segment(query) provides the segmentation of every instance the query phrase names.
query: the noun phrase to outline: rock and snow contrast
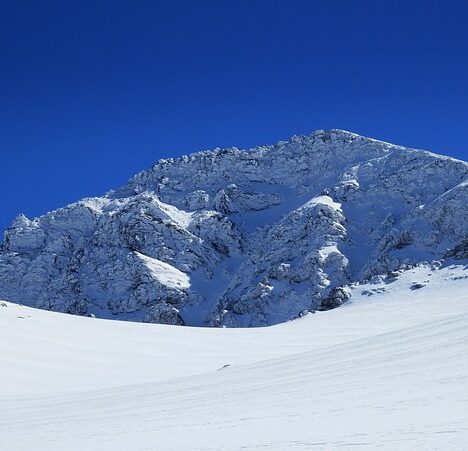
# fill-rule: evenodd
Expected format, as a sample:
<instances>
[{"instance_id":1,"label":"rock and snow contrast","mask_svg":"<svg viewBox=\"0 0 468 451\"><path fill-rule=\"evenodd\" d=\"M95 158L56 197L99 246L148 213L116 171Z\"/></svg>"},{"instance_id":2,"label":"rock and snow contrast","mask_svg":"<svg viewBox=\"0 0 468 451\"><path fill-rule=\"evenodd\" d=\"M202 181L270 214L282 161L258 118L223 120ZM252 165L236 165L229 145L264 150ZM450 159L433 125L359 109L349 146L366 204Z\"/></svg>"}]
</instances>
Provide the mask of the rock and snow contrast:
<instances>
[{"instance_id":1,"label":"rock and snow contrast","mask_svg":"<svg viewBox=\"0 0 468 451\"><path fill-rule=\"evenodd\" d=\"M316 131L309 136L296 136L287 141L248 150L233 148L200 152L177 159L160 160L154 167L135 176L124 186L101 197L85 199L32 220L20 215L6 232L0 250L0 298L37 308L82 315L176 325L244 327L275 325L311 312L334 308L347 301L351 284L390 274L424 263L468 257L468 164L451 158L381 142L340 130Z\"/></svg>"},{"instance_id":2,"label":"rock and snow contrast","mask_svg":"<svg viewBox=\"0 0 468 451\"><path fill-rule=\"evenodd\" d=\"M419 266L349 287L349 300L340 308L317 312L283 324L260 328L194 328L107 320L68 315L0 301L0 449L9 451L200 450L376 450L391 451L468 450L468 270L456 261ZM184 278L171 278L171 284L184 283Z\"/></svg>"},{"instance_id":3,"label":"rock and snow contrast","mask_svg":"<svg viewBox=\"0 0 468 451\"><path fill-rule=\"evenodd\" d=\"M0 250L0 302L0 448L11 451L40 450L276 450L297 449L468 450L468 163L331 129L249 150L219 149L162 161L131 179L128 184L101 197L86 199L31 220L20 214L6 232Z\"/></svg>"}]
</instances>

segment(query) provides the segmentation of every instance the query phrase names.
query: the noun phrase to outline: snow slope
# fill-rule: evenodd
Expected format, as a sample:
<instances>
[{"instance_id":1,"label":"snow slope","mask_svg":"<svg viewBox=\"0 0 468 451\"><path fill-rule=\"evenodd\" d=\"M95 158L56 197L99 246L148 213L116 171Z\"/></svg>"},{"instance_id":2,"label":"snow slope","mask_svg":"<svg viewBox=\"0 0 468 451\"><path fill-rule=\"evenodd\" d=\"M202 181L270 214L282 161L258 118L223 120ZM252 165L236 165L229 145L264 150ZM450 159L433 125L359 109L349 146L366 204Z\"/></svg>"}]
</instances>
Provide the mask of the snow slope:
<instances>
[{"instance_id":1,"label":"snow slope","mask_svg":"<svg viewBox=\"0 0 468 451\"><path fill-rule=\"evenodd\" d=\"M364 284L350 286L351 300L338 309L310 314L294 321L271 327L242 329L178 327L87 318L40 310L5 302L0 305L0 450L214 450L305 449L460 450L468 448L468 269L460 260L442 265L425 265L401 272L393 278L377 277Z\"/></svg>"}]
</instances>

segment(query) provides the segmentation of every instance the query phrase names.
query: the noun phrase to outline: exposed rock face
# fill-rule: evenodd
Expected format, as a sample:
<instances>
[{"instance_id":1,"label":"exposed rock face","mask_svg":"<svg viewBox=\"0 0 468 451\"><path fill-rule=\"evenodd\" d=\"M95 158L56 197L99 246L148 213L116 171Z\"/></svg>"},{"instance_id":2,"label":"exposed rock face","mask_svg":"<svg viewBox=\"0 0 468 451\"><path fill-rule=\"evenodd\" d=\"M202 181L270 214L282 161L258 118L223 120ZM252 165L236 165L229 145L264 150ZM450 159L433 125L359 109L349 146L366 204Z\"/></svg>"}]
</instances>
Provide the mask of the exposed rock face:
<instances>
[{"instance_id":1,"label":"exposed rock face","mask_svg":"<svg viewBox=\"0 0 468 451\"><path fill-rule=\"evenodd\" d=\"M467 258L468 226L468 164L450 158L377 141L339 130L317 131L309 136L297 136L288 141L244 151L235 148L201 152L178 159L162 160L150 169L139 174L119 189L99 198L86 199L32 220L20 215L6 232L0 251L0 298L48 309L83 315L173 324L225 326L262 326L282 322L303 312L336 307L346 300L346 285L423 262L451 258Z\"/></svg>"},{"instance_id":2,"label":"exposed rock face","mask_svg":"<svg viewBox=\"0 0 468 451\"><path fill-rule=\"evenodd\" d=\"M464 240L464 241L457 245L452 249L451 249L446 253L444 257L448 258L463 259L468 259L468 240Z\"/></svg>"},{"instance_id":3,"label":"exposed rock face","mask_svg":"<svg viewBox=\"0 0 468 451\"><path fill-rule=\"evenodd\" d=\"M172 325L184 325L184 322L182 318L179 313L179 310L169 304L165 302L160 302L150 308L148 314L145 316L144 321L147 322Z\"/></svg>"},{"instance_id":4,"label":"exposed rock face","mask_svg":"<svg viewBox=\"0 0 468 451\"><path fill-rule=\"evenodd\" d=\"M322 300L320 306L320 310L328 310L336 308L340 306L350 298L350 294L345 288L341 287L337 287L332 289L328 297Z\"/></svg>"}]
</instances>

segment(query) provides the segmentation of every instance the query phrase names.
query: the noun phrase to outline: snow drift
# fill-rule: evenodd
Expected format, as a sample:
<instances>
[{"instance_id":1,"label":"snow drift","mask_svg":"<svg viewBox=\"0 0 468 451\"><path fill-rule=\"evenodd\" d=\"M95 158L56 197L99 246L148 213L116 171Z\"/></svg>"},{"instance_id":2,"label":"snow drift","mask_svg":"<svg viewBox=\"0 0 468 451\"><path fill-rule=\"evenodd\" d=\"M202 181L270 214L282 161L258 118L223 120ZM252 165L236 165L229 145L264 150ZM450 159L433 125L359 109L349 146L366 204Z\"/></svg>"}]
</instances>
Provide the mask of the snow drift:
<instances>
[{"instance_id":1,"label":"snow drift","mask_svg":"<svg viewBox=\"0 0 468 451\"><path fill-rule=\"evenodd\" d=\"M341 308L315 313L294 321L271 327L242 329L177 327L86 318L34 309L5 302L0 304L0 447L10 451L37 450L171 450L308 449L331 450L343 449L384 450L459 450L468 448L468 307L466 266L452 263L424 266L397 273L392 279L378 277L370 282L349 287L349 301Z\"/></svg>"}]
</instances>

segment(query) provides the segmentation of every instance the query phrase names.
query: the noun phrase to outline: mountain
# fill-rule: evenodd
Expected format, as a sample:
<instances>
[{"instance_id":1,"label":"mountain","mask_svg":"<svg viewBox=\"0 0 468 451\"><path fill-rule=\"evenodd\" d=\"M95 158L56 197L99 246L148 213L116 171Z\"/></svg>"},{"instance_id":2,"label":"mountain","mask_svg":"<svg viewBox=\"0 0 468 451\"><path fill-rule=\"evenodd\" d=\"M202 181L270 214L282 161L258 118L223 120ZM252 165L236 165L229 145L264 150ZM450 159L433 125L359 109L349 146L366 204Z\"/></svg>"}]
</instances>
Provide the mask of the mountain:
<instances>
[{"instance_id":1,"label":"mountain","mask_svg":"<svg viewBox=\"0 0 468 451\"><path fill-rule=\"evenodd\" d=\"M85 199L31 220L20 214L6 232L0 250L0 298L39 308L82 315L170 324L240 327L273 325L314 311L331 309L344 303L349 297L352 284L369 280L394 280L403 271L426 262L440 264L443 260L468 258L468 163L447 157L394 145L340 130L319 131L307 136L294 136L290 140L248 150L233 148L200 152L177 159L165 159L134 177L124 186L101 197Z\"/></svg>"},{"instance_id":2,"label":"mountain","mask_svg":"<svg viewBox=\"0 0 468 451\"><path fill-rule=\"evenodd\" d=\"M391 451L464 450L468 448L468 334L467 269L463 264L430 264L403 271L393 283L372 281L349 287L350 300L342 307L328 311L320 311L294 321L266 328L192 328L94 319L34 309L0 301L0 449L9 451L154 450L376 450Z\"/></svg>"}]
</instances>

